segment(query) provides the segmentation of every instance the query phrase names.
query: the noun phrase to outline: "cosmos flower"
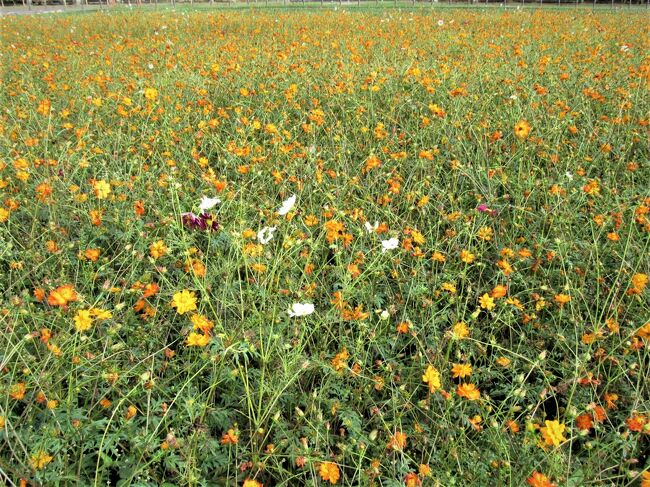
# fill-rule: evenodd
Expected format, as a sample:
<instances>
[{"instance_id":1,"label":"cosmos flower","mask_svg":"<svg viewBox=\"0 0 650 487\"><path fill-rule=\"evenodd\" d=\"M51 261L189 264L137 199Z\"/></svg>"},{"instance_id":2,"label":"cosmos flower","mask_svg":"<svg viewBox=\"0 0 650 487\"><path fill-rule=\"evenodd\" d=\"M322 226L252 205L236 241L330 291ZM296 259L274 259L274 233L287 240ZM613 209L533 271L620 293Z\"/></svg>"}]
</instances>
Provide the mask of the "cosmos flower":
<instances>
[{"instance_id":1,"label":"cosmos flower","mask_svg":"<svg viewBox=\"0 0 650 487\"><path fill-rule=\"evenodd\" d=\"M177 311L181 315L189 311L193 311L197 309L196 303L197 299L195 293L191 291L187 290L183 290L174 294L172 302L172 307L175 307Z\"/></svg>"},{"instance_id":2,"label":"cosmos flower","mask_svg":"<svg viewBox=\"0 0 650 487\"><path fill-rule=\"evenodd\" d=\"M314 305L310 303L294 303L288 313L290 317L298 317L305 316L309 315L313 313L315 309Z\"/></svg>"},{"instance_id":3,"label":"cosmos flower","mask_svg":"<svg viewBox=\"0 0 650 487\"><path fill-rule=\"evenodd\" d=\"M281 207L278 209L277 213L281 216L283 216L287 214L294 207L296 200L296 195L292 195L292 196L283 202Z\"/></svg>"},{"instance_id":4,"label":"cosmos flower","mask_svg":"<svg viewBox=\"0 0 650 487\"><path fill-rule=\"evenodd\" d=\"M389 250L393 250L399 247L399 239L394 237L395 238L387 239L389 240L384 240L381 242L382 246L382 253L384 253Z\"/></svg>"},{"instance_id":5,"label":"cosmos flower","mask_svg":"<svg viewBox=\"0 0 650 487\"><path fill-rule=\"evenodd\" d=\"M515 134L519 139L523 139L527 138L530 132L531 128L530 124L526 121L525 120L521 120L515 125L514 130Z\"/></svg>"},{"instance_id":6,"label":"cosmos flower","mask_svg":"<svg viewBox=\"0 0 650 487\"><path fill-rule=\"evenodd\" d=\"M439 371L435 367L428 365L426 370L422 377L423 382L427 383L430 393L434 393L437 390L441 388L441 384L440 375Z\"/></svg>"},{"instance_id":7,"label":"cosmos flower","mask_svg":"<svg viewBox=\"0 0 650 487\"><path fill-rule=\"evenodd\" d=\"M567 439L563 436L566 426L560 423L556 420L550 421L546 419L544 427L540 428L544 441L548 445L558 446L564 441Z\"/></svg>"},{"instance_id":8,"label":"cosmos flower","mask_svg":"<svg viewBox=\"0 0 650 487\"><path fill-rule=\"evenodd\" d=\"M325 462L320 465L319 470L319 474L323 481L328 481L332 484L336 484L340 477L340 472L338 467L335 463L329 462Z\"/></svg>"},{"instance_id":9,"label":"cosmos flower","mask_svg":"<svg viewBox=\"0 0 650 487\"><path fill-rule=\"evenodd\" d=\"M257 234L257 238L260 243L264 245L268 243L273 237L273 235L276 229L276 227L267 227L269 226L262 228Z\"/></svg>"},{"instance_id":10,"label":"cosmos flower","mask_svg":"<svg viewBox=\"0 0 650 487\"><path fill-rule=\"evenodd\" d=\"M364 225L365 230L369 233L371 233L377 230L379 226L379 222L375 220L374 224L371 225L369 222L365 222Z\"/></svg>"},{"instance_id":11,"label":"cosmos flower","mask_svg":"<svg viewBox=\"0 0 650 487\"><path fill-rule=\"evenodd\" d=\"M211 198L203 196L200 203L199 208L199 209L202 214L216 205L222 202L220 199L216 197L215 198Z\"/></svg>"},{"instance_id":12,"label":"cosmos flower","mask_svg":"<svg viewBox=\"0 0 650 487\"><path fill-rule=\"evenodd\" d=\"M212 231L218 231L219 225L215 218L210 214L203 212L198 216L191 212L186 212L181 214L183 224L186 228L191 229L197 229L204 230L208 229Z\"/></svg>"}]
</instances>

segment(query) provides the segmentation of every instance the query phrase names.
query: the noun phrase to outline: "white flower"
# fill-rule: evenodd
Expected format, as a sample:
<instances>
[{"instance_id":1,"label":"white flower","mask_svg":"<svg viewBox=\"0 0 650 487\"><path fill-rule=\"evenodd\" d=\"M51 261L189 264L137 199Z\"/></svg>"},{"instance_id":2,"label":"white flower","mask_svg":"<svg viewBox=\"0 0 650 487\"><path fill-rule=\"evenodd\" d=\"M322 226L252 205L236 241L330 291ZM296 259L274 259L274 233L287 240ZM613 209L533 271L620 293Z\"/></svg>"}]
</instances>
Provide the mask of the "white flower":
<instances>
[{"instance_id":1,"label":"white flower","mask_svg":"<svg viewBox=\"0 0 650 487\"><path fill-rule=\"evenodd\" d=\"M257 237L260 243L263 244L267 244L273 237L273 233L275 232L276 228L277 227L268 227L268 226L263 228L258 232Z\"/></svg>"},{"instance_id":2,"label":"white flower","mask_svg":"<svg viewBox=\"0 0 650 487\"><path fill-rule=\"evenodd\" d=\"M296 195L292 195L292 196L283 202L281 207L278 209L277 213L281 216L283 216L287 214L294 207L296 200Z\"/></svg>"},{"instance_id":3,"label":"white flower","mask_svg":"<svg viewBox=\"0 0 650 487\"><path fill-rule=\"evenodd\" d=\"M199 207L201 213L202 213L220 203L222 201L218 198L211 198L203 196Z\"/></svg>"},{"instance_id":4,"label":"white flower","mask_svg":"<svg viewBox=\"0 0 650 487\"><path fill-rule=\"evenodd\" d=\"M370 233L376 231L379 225L379 223L380 222L376 221L375 222L372 226L369 222L365 222L364 226L367 232Z\"/></svg>"},{"instance_id":5,"label":"white flower","mask_svg":"<svg viewBox=\"0 0 650 487\"><path fill-rule=\"evenodd\" d=\"M443 19L439 19L437 23L438 26L442 27L444 25L444 21Z\"/></svg>"},{"instance_id":6,"label":"white flower","mask_svg":"<svg viewBox=\"0 0 650 487\"><path fill-rule=\"evenodd\" d=\"M398 238L390 238L392 239L384 240L381 242L382 246L382 253L384 253L389 250L392 250L398 248L399 244L399 242Z\"/></svg>"},{"instance_id":7,"label":"white flower","mask_svg":"<svg viewBox=\"0 0 650 487\"><path fill-rule=\"evenodd\" d=\"M383 320L386 320L390 318L390 315L388 311L386 310L382 310L380 314L380 318Z\"/></svg>"},{"instance_id":8,"label":"white flower","mask_svg":"<svg viewBox=\"0 0 650 487\"><path fill-rule=\"evenodd\" d=\"M298 317L305 316L309 315L313 313L315 309L314 305L310 303L294 303L288 313L290 317Z\"/></svg>"},{"instance_id":9,"label":"white flower","mask_svg":"<svg viewBox=\"0 0 650 487\"><path fill-rule=\"evenodd\" d=\"M570 171L566 171L565 175L569 180L573 180L573 175Z\"/></svg>"}]
</instances>

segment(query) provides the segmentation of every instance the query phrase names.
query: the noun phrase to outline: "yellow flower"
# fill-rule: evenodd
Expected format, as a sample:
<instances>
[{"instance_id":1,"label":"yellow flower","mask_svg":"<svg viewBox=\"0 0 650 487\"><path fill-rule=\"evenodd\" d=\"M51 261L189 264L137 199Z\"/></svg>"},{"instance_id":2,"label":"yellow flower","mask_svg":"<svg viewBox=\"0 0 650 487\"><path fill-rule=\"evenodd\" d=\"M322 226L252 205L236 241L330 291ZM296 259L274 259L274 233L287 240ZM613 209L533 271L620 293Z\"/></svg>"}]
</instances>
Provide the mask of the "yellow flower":
<instances>
[{"instance_id":1,"label":"yellow flower","mask_svg":"<svg viewBox=\"0 0 650 487\"><path fill-rule=\"evenodd\" d=\"M154 88L148 87L144 89L144 95L146 99L152 101L156 100L158 96L158 91Z\"/></svg>"},{"instance_id":2,"label":"yellow flower","mask_svg":"<svg viewBox=\"0 0 650 487\"><path fill-rule=\"evenodd\" d=\"M94 181L93 188L95 195L98 199L104 199L109 195L111 191L111 187L109 183L103 180Z\"/></svg>"},{"instance_id":3,"label":"yellow flower","mask_svg":"<svg viewBox=\"0 0 650 487\"><path fill-rule=\"evenodd\" d=\"M452 283L447 283L447 282L442 284L441 289L450 293L450 294L454 294L458 291L457 290L456 286Z\"/></svg>"},{"instance_id":4,"label":"yellow flower","mask_svg":"<svg viewBox=\"0 0 650 487\"><path fill-rule=\"evenodd\" d=\"M199 314L193 314L190 319L193 325L194 330L200 330L204 333L209 333L214 326L212 322L204 316Z\"/></svg>"},{"instance_id":5,"label":"yellow flower","mask_svg":"<svg viewBox=\"0 0 650 487\"><path fill-rule=\"evenodd\" d=\"M556 420L551 421L545 420L545 426L540 429L545 442L548 445L558 446L567 439L563 435L564 430L565 432L566 426L560 423Z\"/></svg>"},{"instance_id":6,"label":"yellow flower","mask_svg":"<svg viewBox=\"0 0 650 487\"><path fill-rule=\"evenodd\" d=\"M422 377L423 382L427 383L429 388L430 393L434 393L437 390L441 388L441 383L439 371L431 365L428 365L426 370Z\"/></svg>"},{"instance_id":7,"label":"yellow flower","mask_svg":"<svg viewBox=\"0 0 650 487\"><path fill-rule=\"evenodd\" d=\"M41 450L34 454L30 458L30 463L32 467L36 470L41 470L45 468L54 458L50 455L46 454L45 452Z\"/></svg>"},{"instance_id":8,"label":"yellow flower","mask_svg":"<svg viewBox=\"0 0 650 487\"><path fill-rule=\"evenodd\" d=\"M484 309L491 310L495 307L495 302L493 298L491 297L486 293L481 296L480 301L480 307Z\"/></svg>"},{"instance_id":9,"label":"yellow flower","mask_svg":"<svg viewBox=\"0 0 650 487\"><path fill-rule=\"evenodd\" d=\"M466 324L462 322L458 322L453 326L452 331L453 337L457 339L461 339L465 338L470 335L469 334L469 329Z\"/></svg>"},{"instance_id":10,"label":"yellow flower","mask_svg":"<svg viewBox=\"0 0 650 487\"><path fill-rule=\"evenodd\" d=\"M0 223L2 223L6 221L9 218L10 212L4 208L0 207Z\"/></svg>"},{"instance_id":11,"label":"yellow flower","mask_svg":"<svg viewBox=\"0 0 650 487\"><path fill-rule=\"evenodd\" d=\"M471 252L466 250L462 250L460 253L460 260L465 263L468 264L472 263L475 259L475 254L471 253Z\"/></svg>"},{"instance_id":12,"label":"yellow flower","mask_svg":"<svg viewBox=\"0 0 650 487\"><path fill-rule=\"evenodd\" d=\"M319 470L319 474L323 481L328 481L332 484L336 484L340 477L340 472L338 467L335 463L331 462L325 462L320 464Z\"/></svg>"},{"instance_id":13,"label":"yellow flower","mask_svg":"<svg viewBox=\"0 0 650 487\"><path fill-rule=\"evenodd\" d=\"M162 257L167 254L168 248L165 244L163 240L158 240L150 245L149 249L151 257L156 260Z\"/></svg>"},{"instance_id":14,"label":"yellow flower","mask_svg":"<svg viewBox=\"0 0 650 487\"><path fill-rule=\"evenodd\" d=\"M110 319L113 316L111 311L98 308L91 308L89 311L90 315L95 317L95 319L102 320Z\"/></svg>"},{"instance_id":15,"label":"yellow flower","mask_svg":"<svg viewBox=\"0 0 650 487\"><path fill-rule=\"evenodd\" d=\"M203 347L208 344L210 340L210 335L192 332L188 336L186 342L187 346L192 346Z\"/></svg>"},{"instance_id":16,"label":"yellow flower","mask_svg":"<svg viewBox=\"0 0 650 487\"><path fill-rule=\"evenodd\" d=\"M494 233L492 228L491 227L483 226L477 233L477 237L482 240L486 241L490 241L492 239L493 233Z\"/></svg>"},{"instance_id":17,"label":"yellow flower","mask_svg":"<svg viewBox=\"0 0 650 487\"><path fill-rule=\"evenodd\" d=\"M524 139L529 135L531 129L530 125L527 121L523 120L521 120L516 124L514 129L515 133L515 134L518 138L523 140Z\"/></svg>"},{"instance_id":18,"label":"yellow flower","mask_svg":"<svg viewBox=\"0 0 650 487\"><path fill-rule=\"evenodd\" d=\"M263 487L263 484L255 480L251 479L247 479L245 480L244 481L242 487Z\"/></svg>"},{"instance_id":19,"label":"yellow flower","mask_svg":"<svg viewBox=\"0 0 650 487\"><path fill-rule=\"evenodd\" d=\"M196 303L197 299L195 293L191 291L187 290L182 291L174 294L172 302L172 307L175 307L179 315L181 315L187 312L196 310L197 308Z\"/></svg>"},{"instance_id":20,"label":"yellow flower","mask_svg":"<svg viewBox=\"0 0 650 487\"><path fill-rule=\"evenodd\" d=\"M86 331L91 328L93 320L91 316L90 310L79 310L74 318L75 328L78 332L82 332Z\"/></svg>"}]
</instances>

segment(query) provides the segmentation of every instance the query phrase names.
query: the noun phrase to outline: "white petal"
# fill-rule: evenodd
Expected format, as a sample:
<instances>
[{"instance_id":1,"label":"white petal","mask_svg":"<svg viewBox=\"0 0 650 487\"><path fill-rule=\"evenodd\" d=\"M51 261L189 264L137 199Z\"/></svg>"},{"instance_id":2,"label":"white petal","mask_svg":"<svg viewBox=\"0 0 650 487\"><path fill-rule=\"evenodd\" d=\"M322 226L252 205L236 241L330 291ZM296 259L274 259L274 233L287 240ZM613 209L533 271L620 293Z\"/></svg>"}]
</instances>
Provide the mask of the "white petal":
<instances>
[{"instance_id":1,"label":"white petal","mask_svg":"<svg viewBox=\"0 0 650 487\"><path fill-rule=\"evenodd\" d=\"M384 240L381 242L382 246L382 252L387 252L385 251L396 249L399 245L399 240L396 238L390 238L392 239Z\"/></svg>"},{"instance_id":2,"label":"white petal","mask_svg":"<svg viewBox=\"0 0 650 487\"><path fill-rule=\"evenodd\" d=\"M378 220L377 222L376 220L372 226L369 222L365 222L364 226L366 230L368 233L372 233L374 231L378 229L379 224Z\"/></svg>"},{"instance_id":3,"label":"white petal","mask_svg":"<svg viewBox=\"0 0 650 487\"><path fill-rule=\"evenodd\" d=\"M305 316L309 315L313 313L315 309L314 305L310 303L294 303L288 313L290 317L296 317Z\"/></svg>"},{"instance_id":4,"label":"white petal","mask_svg":"<svg viewBox=\"0 0 650 487\"><path fill-rule=\"evenodd\" d=\"M292 195L292 196L283 202L281 207L278 210L278 214L282 216L286 215L294 206L296 201L296 195Z\"/></svg>"},{"instance_id":5,"label":"white petal","mask_svg":"<svg viewBox=\"0 0 650 487\"><path fill-rule=\"evenodd\" d=\"M258 232L257 237L260 242L260 243L265 244L269 242L273 237L273 234L276 229L276 227L264 227Z\"/></svg>"},{"instance_id":6,"label":"white petal","mask_svg":"<svg viewBox=\"0 0 650 487\"><path fill-rule=\"evenodd\" d=\"M219 198L211 198L203 196L199 207L201 213L202 212L203 212L222 202Z\"/></svg>"}]
</instances>

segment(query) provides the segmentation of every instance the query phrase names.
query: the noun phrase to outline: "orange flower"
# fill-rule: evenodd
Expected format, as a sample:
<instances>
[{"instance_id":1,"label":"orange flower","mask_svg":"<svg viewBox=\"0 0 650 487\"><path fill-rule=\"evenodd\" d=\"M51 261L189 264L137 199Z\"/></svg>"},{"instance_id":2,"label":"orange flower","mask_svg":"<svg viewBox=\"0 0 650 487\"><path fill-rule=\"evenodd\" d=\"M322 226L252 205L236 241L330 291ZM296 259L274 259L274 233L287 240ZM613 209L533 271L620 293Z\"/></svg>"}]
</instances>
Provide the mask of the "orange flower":
<instances>
[{"instance_id":1,"label":"orange flower","mask_svg":"<svg viewBox=\"0 0 650 487\"><path fill-rule=\"evenodd\" d=\"M589 431L593 426L593 422L592 417L589 413L585 413L576 417L575 422L577 428L583 431Z\"/></svg>"},{"instance_id":2,"label":"orange flower","mask_svg":"<svg viewBox=\"0 0 650 487\"><path fill-rule=\"evenodd\" d=\"M84 256L89 260L93 262L97 261L101 253L101 249L88 249L84 252Z\"/></svg>"},{"instance_id":3,"label":"orange flower","mask_svg":"<svg viewBox=\"0 0 650 487\"><path fill-rule=\"evenodd\" d=\"M341 352L337 353L331 361L331 363L335 370L338 372L342 371L347 365L347 361L349 357L349 353L346 348L343 348Z\"/></svg>"},{"instance_id":4,"label":"orange flower","mask_svg":"<svg viewBox=\"0 0 650 487\"><path fill-rule=\"evenodd\" d=\"M642 273L636 273L631 279L631 286L629 290L628 289L628 294L641 294L648 283L649 279L647 275Z\"/></svg>"},{"instance_id":5,"label":"orange flower","mask_svg":"<svg viewBox=\"0 0 650 487\"><path fill-rule=\"evenodd\" d=\"M474 254L469 251L465 250L461 250L460 254L460 258L462 262L468 264L472 263L475 259L475 254Z\"/></svg>"},{"instance_id":6,"label":"orange flower","mask_svg":"<svg viewBox=\"0 0 650 487\"><path fill-rule=\"evenodd\" d=\"M153 296L158 293L159 289L159 285L155 283L150 283L146 285L145 284L143 295L144 298L148 298Z\"/></svg>"},{"instance_id":7,"label":"orange flower","mask_svg":"<svg viewBox=\"0 0 650 487\"><path fill-rule=\"evenodd\" d=\"M137 412L137 408L135 406L131 405L127 408L127 412L125 414L125 418L127 421L131 419L136 416Z\"/></svg>"},{"instance_id":8,"label":"orange flower","mask_svg":"<svg viewBox=\"0 0 650 487\"><path fill-rule=\"evenodd\" d=\"M548 477L541 473L534 471L531 476L527 479L527 483L532 487L555 487L548 478Z\"/></svg>"},{"instance_id":9,"label":"orange flower","mask_svg":"<svg viewBox=\"0 0 650 487\"><path fill-rule=\"evenodd\" d=\"M422 485L421 481L416 473L412 472L410 472L405 476L404 481L404 483L406 487L418 487Z\"/></svg>"},{"instance_id":10,"label":"orange flower","mask_svg":"<svg viewBox=\"0 0 650 487\"><path fill-rule=\"evenodd\" d=\"M457 388L457 394L461 397L465 398L471 401L480 399L480 392L475 384L460 384Z\"/></svg>"},{"instance_id":11,"label":"orange flower","mask_svg":"<svg viewBox=\"0 0 650 487\"><path fill-rule=\"evenodd\" d=\"M554 296L554 298L555 302L561 307L562 307L566 304L571 301L571 297L569 295L565 294L558 294Z\"/></svg>"},{"instance_id":12,"label":"orange flower","mask_svg":"<svg viewBox=\"0 0 650 487\"><path fill-rule=\"evenodd\" d=\"M498 299L503 297L506 296L507 292L507 286L503 285L496 285L491 292L491 297L495 299Z\"/></svg>"},{"instance_id":13,"label":"orange flower","mask_svg":"<svg viewBox=\"0 0 650 487\"><path fill-rule=\"evenodd\" d=\"M156 260L162 257L167 254L168 248L165 244L163 240L158 240L150 245L149 249L151 257Z\"/></svg>"},{"instance_id":14,"label":"orange flower","mask_svg":"<svg viewBox=\"0 0 650 487\"><path fill-rule=\"evenodd\" d=\"M45 299L46 293L44 289L40 288L35 288L33 292L34 297L36 301L41 302Z\"/></svg>"},{"instance_id":15,"label":"orange flower","mask_svg":"<svg viewBox=\"0 0 650 487\"><path fill-rule=\"evenodd\" d=\"M58 286L55 290L51 291L48 297L48 304L51 306L58 306L65 307L69 302L78 301L78 297L72 285Z\"/></svg>"},{"instance_id":16,"label":"orange flower","mask_svg":"<svg viewBox=\"0 0 650 487\"><path fill-rule=\"evenodd\" d=\"M372 155L367 158L363 173L367 173L373 169L378 167L381 166L381 162L379 158L374 155Z\"/></svg>"},{"instance_id":17,"label":"orange flower","mask_svg":"<svg viewBox=\"0 0 650 487\"><path fill-rule=\"evenodd\" d=\"M229 429L226 433L223 434L220 442L224 445L231 444L237 444L238 442L238 436L237 432L233 429Z\"/></svg>"},{"instance_id":18,"label":"orange flower","mask_svg":"<svg viewBox=\"0 0 650 487\"><path fill-rule=\"evenodd\" d=\"M137 216L143 216L146 212L143 201L140 200L135 202L134 206L134 210Z\"/></svg>"},{"instance_id":19,"label":"orange flower","mask_svg":"<svg viewBox=\"0 0 650 487\"><path fill-rule=\"evenodd\" d=\"M17 400L21 400L24 398L26 391L26 387L25 383L21 382L14 384L10 387L9 391L9 395L12 399Z\"/></svg>"},{"instance_id":20,"label":"orange flower","mask_svg":"<svg viewBox=\"0 0 650 487\"><path fill-rule=\"evenodd\" d=\"M472 372L472 368L471 364L465 363L467 364L453 364L452 369L452 376L455 378L464 378L470 376Z\"/></svg>"},{"instance_id":21,"label":"orange flower","mask_svg":"<svg viewBox=\"0 0 650 487\"><path fill-rule=\"evenodd\" d=\"M635 432L643 432L644 428L647 423L647 418L642 415L635 414L626 420L626 424L629 430Z\"/></svg>"},{"instance_id":22,"label":"orange flower","mask_svg":"<svg viewBox=\"0 0 650 487\"><path fill-rule=\"evenodd\" d=\"M335 463L331 462L325 462L320 464L319 470L319 474L323 481L328 481L332 484L336 484L340 477L340 472L338 467Z\"/></svg>"},{"instance_id":23,"label":"orange flower","mask_svg":"<svg viewBox=\"0 0 650 487\"><path fill-rule=\"evenodd\" d=\"M397 326L397 328L396 329L399 334L404 334L408 333L410 328L410 324L407 322L400 322Z\"/></svg>"},{"instance_id":24,"label":"orange flower","mask_svg":"<svg viewBox=\"0 0 650 487\"><path fill-rule=\"evenodd\" d=\"M406 447L407 439L407 435L402 432L396 432L390 439L388 445L387 443L387 448L391 450L395 450L402 451Z\"/></svg>"},{"instance_id":25,"label":"orange flower","mask_svg":"<svg viewBox=\"0 0 650 487\"><path fill-rule=\"evenodd\" d=\"M650 487L650 471L648 470L647 470L643 472L641 476L641 487Z\"/></svg>"}]
</instances>

